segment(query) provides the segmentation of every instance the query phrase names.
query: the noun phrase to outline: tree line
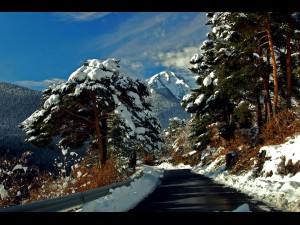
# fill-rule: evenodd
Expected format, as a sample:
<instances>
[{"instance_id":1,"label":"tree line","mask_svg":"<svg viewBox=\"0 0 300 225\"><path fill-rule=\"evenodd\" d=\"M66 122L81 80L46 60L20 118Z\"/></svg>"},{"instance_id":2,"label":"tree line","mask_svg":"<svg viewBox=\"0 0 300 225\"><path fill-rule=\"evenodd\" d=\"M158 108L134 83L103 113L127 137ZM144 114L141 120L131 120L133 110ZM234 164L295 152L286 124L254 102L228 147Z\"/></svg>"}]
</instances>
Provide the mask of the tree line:
<instances>
[{"instance_id":1,"label":"tree line","mask_svg":"<svg viewBox=\"0 0 300 225\"><path fill-rule=\"evenodd\" d=\"M198 138L198 144L202 140L203 148L205 144L203 140L208 140L211 135L208 131L207 126L214 123L218 124L221 135L228 140L233 136L235 127L243 128L256 127L259 133L262 126L271 120L278 113L285 110L292 110L298 107L300 94L299 81L300 57L299 53L300 35L300 13L296 12L212 12L208 12L206 25L211 27L211 31L206 35L207 39L202 43L199 54L194 55L190 60L191 66L190 70L198 75L197 83L200 87L193 90L182 99L181 103L185 110L192 114L191 124L193 136Z\"/></svg>"}]
</instances>

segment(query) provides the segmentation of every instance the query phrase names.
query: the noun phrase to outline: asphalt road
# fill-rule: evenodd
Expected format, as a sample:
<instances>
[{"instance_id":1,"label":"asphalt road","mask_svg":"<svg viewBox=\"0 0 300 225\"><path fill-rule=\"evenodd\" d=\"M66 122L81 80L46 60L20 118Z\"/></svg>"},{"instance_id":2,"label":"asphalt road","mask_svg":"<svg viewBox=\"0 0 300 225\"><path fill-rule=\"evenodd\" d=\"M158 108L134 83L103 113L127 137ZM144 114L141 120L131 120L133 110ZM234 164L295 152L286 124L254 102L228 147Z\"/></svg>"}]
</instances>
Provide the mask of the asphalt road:
<instances>
[{"instance_id":1,"label":"asphalt road","mask_svg":"<svg viewBox=\"0 0 300 225\"><path fill-rule=\"evenodd\" d=\"M191 172L189 169L180 169L176 170L166 170L164 173L161 184L147 197L133 209L128 212L144 212L146 211L159 212L225 212L248 207L251 212L277 212L279 211L263 203L253 199L246 195L234 189L226 187L223 185L214 183L212 180L202 175Z\"/></svg>"}]
</instances>

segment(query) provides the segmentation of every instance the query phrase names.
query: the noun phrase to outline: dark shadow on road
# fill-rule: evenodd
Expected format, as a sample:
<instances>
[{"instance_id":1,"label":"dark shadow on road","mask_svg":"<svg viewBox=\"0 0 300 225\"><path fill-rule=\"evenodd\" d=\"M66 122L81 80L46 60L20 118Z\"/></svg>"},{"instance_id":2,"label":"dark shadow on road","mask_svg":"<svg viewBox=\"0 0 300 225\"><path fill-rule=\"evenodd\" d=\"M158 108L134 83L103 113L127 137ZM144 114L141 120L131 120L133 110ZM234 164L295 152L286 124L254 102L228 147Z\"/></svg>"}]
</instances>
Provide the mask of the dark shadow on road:
<instances>
[{"instance_id":1,"label":"dark shadow on road","mask_svg":"<svg viewBox=\"0 0 300 225\"><path fill-rule=\"evenodd\" d=\"M223 185L214 183L211 179L199 174L194 173L187 169L181 169L177 170L166 170L161 184L152 193L133 209L128 212L148 211L167 212L207 212L232 211L247 203L250 211L254 212L259 211L279 211L258 201L252 199L248 196L232 188L226 187Z\"/></svg>"}]
</instances>

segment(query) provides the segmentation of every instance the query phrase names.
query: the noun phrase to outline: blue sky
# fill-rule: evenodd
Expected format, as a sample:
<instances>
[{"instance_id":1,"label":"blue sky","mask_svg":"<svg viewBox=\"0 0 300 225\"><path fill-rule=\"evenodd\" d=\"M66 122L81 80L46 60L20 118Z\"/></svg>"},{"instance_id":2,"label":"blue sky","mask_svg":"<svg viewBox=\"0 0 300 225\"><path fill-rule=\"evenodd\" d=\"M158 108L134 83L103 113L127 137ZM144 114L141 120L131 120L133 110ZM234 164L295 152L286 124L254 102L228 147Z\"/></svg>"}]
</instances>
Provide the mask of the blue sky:
<instances>
[{"instance_id":1,"label":"blue sky","mask_svg":"<svg viewBox=\"0 0 300 225\"><path fill-rule=\"evenodd\" d=\"M0 81L12 83L38 90L42 90L54 82L67 79L71 73L81 66L86 59L106 59L112 57L121 59L121 68L124 72L133 74L138 77L145 79L163 70L169 70L180 73L188 73L189 59L198 52L199 47L204 39L208 29L204 24L206 20L205 13L197 12L143 12L110 12L87 12L83 13L75 12L66 13L62 12L0 12Z\"/></svg>"}]
</instances>

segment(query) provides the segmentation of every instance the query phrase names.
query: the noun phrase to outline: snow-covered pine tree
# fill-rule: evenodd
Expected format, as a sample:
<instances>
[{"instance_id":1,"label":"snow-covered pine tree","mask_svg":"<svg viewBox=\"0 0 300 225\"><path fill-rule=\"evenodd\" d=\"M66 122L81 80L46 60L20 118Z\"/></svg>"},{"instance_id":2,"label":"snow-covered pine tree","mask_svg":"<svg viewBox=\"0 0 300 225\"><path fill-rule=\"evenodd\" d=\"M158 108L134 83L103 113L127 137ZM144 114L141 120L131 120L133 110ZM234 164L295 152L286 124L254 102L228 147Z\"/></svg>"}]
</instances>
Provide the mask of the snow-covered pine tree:
<instances>
[{"instance_id":1,"label":"snow-covered pine tree","mask_svg":"<svg viewBox=\"0 0 300 225\"><path fill-rule=\"evenodd\" d=\"M190 124L192 132L191 137L199 137L194 147L196 149L202 149L208 142L203 140L209 140L211 134L206 128L208 125L218 121L222 123L224 136L229 137L228 132L230 129L231 115L233 112L233 104L230 102L229 95L224 91L218 87L218 79L216 75L216 71L217 65L221 62L224 52L218 50L218 44L220 37L218 36L217 29L220 28L220 19L223 13L206 13L209 19L205 25L211 25L212 29L207 35L207 40L204 41L200 48L201 53L197 54L191 58L190 63L193 64L191 71L198 73L197 83L200 87L196 89L192 89L190 94L188 94L182 99L181 104L185 109L188 112L192 113L192 118Z\"/></svg>"},{"instance_id":2,"label":"snow-covered pine tree","mask_svg":"<svg viewBox=\"0 0 300 225\"><path fill-rule=\"evenodd\" d=\"M191 89L191 93L185 96L182 101L182 105L188 112L192 113L191 123L193 135L199 138L200 147L204 147L203 140L209 138L209 133L206 126L213 123L219 123L224 138L233 135L231 128L236 126L245 127L253 126L260 127L272 117L273 111L279 104L280 110L284 109L282 100L286 98L288 108L292 97L297 97L297 92L291 89L291 82L297 85L296 72L300 70L296 63L299 58L299 52L296 47L299 43L299 14L292 12L282 14L278 13L253 12L249 13L227 12L216 13L211 12L207 14L208 20L206 24L211 26L211 30L200 48L201 53L195 55L189 62L194 65L190 70L200 75L197 81L199 89ZM273 60L270 54L273 47ZM280 80L276 81L279 76Z\"/></svg>"},{"instance_id":3,"label":"snow-covered pine tree","mask_svg":"<svg viewBox=\"0 0 300 225\"><path fill-rule=\"evenodd\" d=\"M161 149L162 138L160 132L160 125L157 119L153 116L150 105L147 101L147 96L149 96L149 92L146 85L138 79L131 78L125 75L120 71L119 60L111 58L104 61L96 60L98 59L87 60L84 65L71 74L68 80L55 85L51 85L47 89L43 91L42 100L42 107L20 124L20 128L30 137L25 140L39 146L44 146L49 144L55 140L60 148L65 149L76 149L88 143L95 147L98 151L99 161L100 165L105 163L108 156L107 151L109 142L112 146L113 141L108 142L109 139L115 139L108 134L114 134L118 129L118 133L123 135L121 138L127 151L133 151L136 145L143 146L143 150L152 153ZM121 137L116 137L119 141ZM110 127L113 131L109 130Z\"/></svg>"}]
</instances>

